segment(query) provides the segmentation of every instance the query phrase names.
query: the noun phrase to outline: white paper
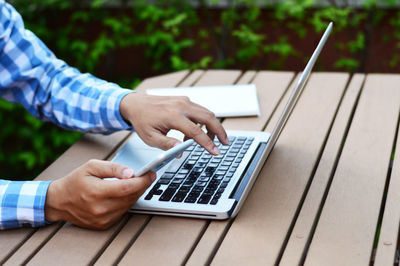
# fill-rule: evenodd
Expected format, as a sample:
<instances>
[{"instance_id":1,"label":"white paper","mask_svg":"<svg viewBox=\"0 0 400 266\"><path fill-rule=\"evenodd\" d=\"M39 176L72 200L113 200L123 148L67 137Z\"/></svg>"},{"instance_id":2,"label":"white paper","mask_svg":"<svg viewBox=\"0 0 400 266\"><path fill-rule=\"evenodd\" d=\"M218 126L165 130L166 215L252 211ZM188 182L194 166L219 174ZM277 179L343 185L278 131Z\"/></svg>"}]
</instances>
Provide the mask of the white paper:
<instances>
[{"instance_id":1,"label":"white paper","mask_svg":"<svg viewBox=\"0 0 400 266\"><path fill-rule=\"evenodd\" d=\"M189 97L191 101L203 106L215 113L217 117L255 116L260 116L260 111L256 88L254 84L248 84L244 85L217 86L195 87L162 88L153 89L149 89L145 92L150 95L167 96L185 96Z\"/></svg>"}]
</instances>

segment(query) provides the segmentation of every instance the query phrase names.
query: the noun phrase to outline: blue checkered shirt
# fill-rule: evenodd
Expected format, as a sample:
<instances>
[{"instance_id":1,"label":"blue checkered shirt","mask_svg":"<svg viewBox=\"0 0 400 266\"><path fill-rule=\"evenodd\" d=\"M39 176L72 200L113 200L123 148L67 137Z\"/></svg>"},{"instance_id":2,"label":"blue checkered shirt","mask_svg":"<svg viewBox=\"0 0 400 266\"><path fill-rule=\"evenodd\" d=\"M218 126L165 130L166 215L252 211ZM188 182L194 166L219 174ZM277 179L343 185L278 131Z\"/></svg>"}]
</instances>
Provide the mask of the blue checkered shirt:
<instances>
[{"instance_id":1,"label":"blue checkered shirt","mask_svg":"<svg viewBox=\"0 0 400 266\"><path fill-rule=\"evenodd\" d=\"M133 91L121 88L117 85L97 78L89 74L82 74L78 70L67 65L64 61L57 59L53 53L31 32L25 29L21 16L11 5L0 0L0 97L10 102L22 104L32 115L43 121L50 121L64 128L84 132L109 133L123 129L130 129L129 125L125 122L120 113L119 106L123 97ZM47 190L50 182L46 181L36 181L20 182L0 180L0 229L18 227L27 225L34 226L41 226L46 224L44 212L44 208Z\"/></svg>"}]
</instances>

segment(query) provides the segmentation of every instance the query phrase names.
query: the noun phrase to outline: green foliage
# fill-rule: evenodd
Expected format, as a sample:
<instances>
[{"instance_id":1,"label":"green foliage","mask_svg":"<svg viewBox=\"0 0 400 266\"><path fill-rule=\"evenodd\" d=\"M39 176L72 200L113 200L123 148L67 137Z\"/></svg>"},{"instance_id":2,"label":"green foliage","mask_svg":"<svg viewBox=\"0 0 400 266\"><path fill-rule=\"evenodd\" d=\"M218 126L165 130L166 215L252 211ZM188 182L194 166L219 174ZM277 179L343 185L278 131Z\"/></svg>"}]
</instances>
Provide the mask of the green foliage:
<instances>
[{"instance_id":1,"label":"green foliage","mask_svg":"<svg viewBox=\"0 0 400 266\"><path fill-rule=\"evenodd\" d=\"M218 8L219 0L199 0L195 1L175 0L102 0L80 1L48 0L14 0L12 3L24 18L26 27L34 32L55 51L56 55L82 71L96 73L117 52L128 48L143 54L146 60L144 64L157 74L185 69L210 68L239 68L248 69L257 68L261 60L272 58L268 64L269 69L285 69L288 59L298 59L301 63L310 56L299 50L296 41L301 40L317 39L330 21L334 21L335 29L331 40L338 52L331 68L341 71L363 71L363 58L366 57L369 29L380 23L384 18L387 11L379 9L378 0L364 0L361 8L345 6L345 1L330 0L328 5L319 6L314 0L261 1L255 0L228 0L223 8ZM32 178L69 146L79 138L81 134L61 130L47 123L40 122L28 114L19 106L0 101L0 121L2 125L0 140L4 152L0 153L0 161L3 177L16 178ZM393 35L384 34L385 42L396 42L400 50L400 12L390 20L390 26L395 29ZM117 77L114 81L124 87L133 88L141 81L137 75ZM395 54L387 64L396 68L400 62L400 57ZM273 34L265 34L265 28L279 28L285 33ZM391 6L399 4L398 0L379 1Z\"/></svg>"}]
</instances>

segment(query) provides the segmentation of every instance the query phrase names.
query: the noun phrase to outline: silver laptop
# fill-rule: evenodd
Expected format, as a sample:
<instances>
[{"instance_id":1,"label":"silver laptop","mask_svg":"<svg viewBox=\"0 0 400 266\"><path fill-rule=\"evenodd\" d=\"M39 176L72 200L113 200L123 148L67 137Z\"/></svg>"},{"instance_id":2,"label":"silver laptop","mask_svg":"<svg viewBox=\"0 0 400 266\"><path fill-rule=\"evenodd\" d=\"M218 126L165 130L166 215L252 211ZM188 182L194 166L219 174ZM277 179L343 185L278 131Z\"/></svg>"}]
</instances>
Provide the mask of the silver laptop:
<instances>
[{"instance_id":1,"label":"silver laptop","mask_svg":"<svg viewBox=\"0 0 400 266\"><path fill-rule=\"evenodd\" d=\"M231 145L223 145L215 140L221 152L219 156L212 156L199 145L194 144L185 150L182 157L175 159L157 171L157 179L131 208L132 212L141 213L215 219L226 219L235 216L244 202L260 171L273 148L298 98L325 43L332 29L332 23L330 23L306 66L289 99L281 116L272 133L248 131L227 131ZM148 146L134 133L123 147L112 160L131 167L136 171L164 151Z\"/></svg>"}]
</instances>

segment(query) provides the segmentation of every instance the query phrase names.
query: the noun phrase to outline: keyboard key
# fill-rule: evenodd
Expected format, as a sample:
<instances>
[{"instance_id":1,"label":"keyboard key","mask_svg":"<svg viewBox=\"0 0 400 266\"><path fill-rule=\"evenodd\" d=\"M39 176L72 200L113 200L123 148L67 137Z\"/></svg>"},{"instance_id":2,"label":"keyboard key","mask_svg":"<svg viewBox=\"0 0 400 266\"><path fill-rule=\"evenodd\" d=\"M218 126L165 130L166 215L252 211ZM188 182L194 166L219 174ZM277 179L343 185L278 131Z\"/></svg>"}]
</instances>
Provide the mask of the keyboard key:
<instances>
[{"instance_id":1,"label":"keyboard key","mask_svg":"<svg viewBox=\"0 0 400 266\"><path fill-rule=\"evenodd\" d=\"M196 185L197 186L203 187L207 185L207 182L197 182Z\"/></svg>"},{"instance_id":2,"label":"keyboard key","mask_svg":"<svg viewBox=\"0 0 400 266\"><path fill-rule=\"evenodd\" d=\"M165 173L160 177L163 179L171 179L175 176L173 174Z\"/></svg>"},{"instance_id":3,"label":"keyboard key","mask_svg":"<svg viewBox=\"0 0 400 266\"><path fill-rule=\"evenodd\" d=\"M216 169L216 167L213 167L209 166L205 169L205 173L210 174L214 173L214 172Z\"/></svg>"},{"instance_id":4,"label":"keyboard key","mask_svg":"<svg viewBox=\"0 0 400 266\"><path fill-rule=\"evenodd\" d=\"M196 167L198 166L194 167L193 171L192 169L192 174L193 172L196 173L200 173L205 169L202 167Z\"/></svg>"},{"instance_id":5,"label":"keyboard key","mask_svg":"<svg viewBox=\"0 0 400 266\"><path fill-rule=\"evenodd\" d=\"M162 201L170 201L175 192L175 189L173 189L167 188L161 196L159 200Z\"/></svg>"},{"instance_id":6,"label":"keyboard key","mask_svg":"<svg viewBox=\"0 0 400 266\"><path fill-rule=\"evenodd\" d=\"M196 146L195 150L194 148L195 152L203 151L205 149L201 146Z\"/></svg>"},{"instance_id":7,"label":"keyboard key","mask_svg":"<svg viewBox=\"0 0 400 266\"><path fill-rule=\"evenodd\" d=\"M208 204L209 200L210 202L211 196L207 195L203 195L203 197L202 195L198 201L199 204Z\"/></svg>"},{"instance_id":8,"label":"keyboard key","mask_svg":"<svg viewBox=\"0 0 400 266\"><path fill-rule=\"evenodd\" d=\"M202 192L204 188L205 187L194 186L192 190L192 192Z\"/></svg>"},{"instance_id":9,"label":"keyboard key","mask_svg":"<svg viewBox=\"0 0 400 266\"><path fill-rule=\"evenodd\" d=\"M151 192L147 194L145 198L145 200L151 200L153 195Z\"/></svg>"},{"instance_id":10,"label":"keyboard key","mask_svg":"<svg viewBox=\"0 0 400 266\"><path fill-rule=\"evenodd\" d=\"M198 179L198 181L203 182L208 182L210 179L210 177L204 176L200 176Z\"/></svg>"},{"instance_id":11,"label":"keyboard key","mask_svg":"<svg viewBox=\"0 0 400 266\"><path fill-rule=\"evenodd\" d=\"M180 184L185 180L182 178L175 178L172 182L172 184Z\"/></svg>"},{"instance_id":12,"label":"keyboard key","mask_svg":"<svg viewBox=\"0 0 400 266\"><path fill-rule=\"evenodd\" d=\"M181 202L185 199L186 195L186 193L178 193L180 192L176 193L177 194L173 197L172 202Z\"/></svg>"},{"instance_id":13,"label":"keyboard key","mask_svg":"<svg viewBox=\"0 0 400 266\"><path fill-rule=\"evenodd\" d=\"M206 188L203 193L202 196L204 195L208 195L212 196L214 193L216 189L208 188Z\"/></svg>"},{"instance_id":14,"label":"keyboard key","mask_svg":"<svg viewBox=\"0 0 400 266\"><path fill-rule=\"evenodd\" d=\"M229 166L220 166L218 169L218 170L223 171L227 171L229 168Z\"/></svg>"},{"instance_id":15,"label":"keyboard key","mask_svg":"<svg viewBox=\"0 0 400 266\"><path fill-rule=\"evenodd\" d=\"M207 187L206 191L208 189L211 191L215 192L215 191L218 187L218 185L213 183L210 183Z\"/></svg>"},{"instance_id":16,"label":"keyboard key","mask_svg":"<svg viewBox=\"0 0 400 266\"><path fill-rule=\"evenodd\" d=\"M228 184L228 182L222 182L220 186L222 188L226 188Z\"/></svg>"},{"instance_id":17,"label":"keyboard key","mask_svg":"<svg viewBox=\"0 0 400 266\"><path fill-rule=\"evenodd\" d=\"M216 172L216 175L224 175L226 172L227 171L219 170Z\"/></svg>"},{"instance_id":18,"label":"keyboard key","mask_svg":"<svg viewBox=\"0 0 400 266\"><path fill-rule=\"evenodd\" d=\"M168 185L171 180L171 179L160 178L162 179L158 180L157 184L164 185Z\"/></svg>"},{"instance_id":19,"label":"keyboard key","mask_svg":"<svg viewBox=\"0 0 400 266\"><path fill-rule=\"evenodd\" d=\"M190 187L184 186L182 186L178 191L178 192L183 193L188 193L190 191Z\"/></svg>"},{"instance_id":20,"label":"keyboard key","mask_svg":"<svg viewBox=\"0 0 400 266\"><path fill-rule=\"evenodd\" d=\"M227 156L225 159L226 162L233 162L235 158L234 156Z\"/></svg>"},{"instance_id":21,"label":"keyboard key","mask_svg":"<svg viewBox=\"0 0 400 266\"><path fill-rule=\"evenodd\" d=\"M211 164L214 163L218 165L222 160L222 158L214 158L211 160Z\"/></svg>"},{"instance_id":22,"label":"keyboard key","mask_svg":"<svg viewBox=\"0 0 400 266\"><path fill-rule=\"evenodd\" d=\"M186 178L187 174L181 173L179 173L175 175L175 178Z\"/></svg>"},{"instance_id":23,"label":"keyboard key","mask_svg":"<svg viewBox=\"0 0 400 266\"><path fill-rule=\"evenodd\" d=\"M182 153L182 157L181 158L177 158L172 161L170 165L166 171L166 173L176 173L179 169L180 167L183 163L188 157L190 154L190 153L185 151L185 152Z\"/></svg>"},{"instance_id":24,"label":"keyboard key","mask_svg":"<svg viewBox=\"0 0 400 266\"><path fill-rule=\"evenodd\" d=\"M218 199L214 198L210 201L211 206L212 205L216 205L218 201Z\"/></svg>"},{"instance_id":25,"label":"keyboard key","mask_svg":"<svg viewBox=\"0 0 400 266\"><path fill-rule=\"evenodd\" d=\"M201 161L197 162L195 169L197 167L203 168L208 164L204 162L199 162Z\"/></svg>"},{"instance_id":26,"label":"keyboard key","mask_svg":"<svg viewBox=\"0 0 400 266\"><path fill-rule=\"evenodd\" d=\"M198 172L193 172L193 171L189 174L189 178L190 177L197 179L200 175L202 173Z\"/></svg>"},{"instance_id":27,"label":"keyboard key","mask_svg":"<svg viewBox=\"0 0 400 266\"><path fill-rule=\"evenodd\" d=\"M196 198L196 199L200 196L200 192L197 192L193 191L189 193L188 197L192 198Z\"/></svg>"},{"instance_id":28,"label":"keyboard key","mask_svg":"<svg viewBox=\"0 0 400 266\"><path fill-rule=\"evenodd\" d=\"M224 174L216 174L215 176L214 174L213 180L222 180L224 178Z\"/></svg>"},{"instance_id":29,"label":"keyboard key","mask_svg":"<svg viewBox=\"0 0 400 266\"><path fill-rule=\"evenodd\" d=\"M231 144L232 143L233 143L236 138L237 137L232 136L228 136L228 138Z\"/></svg>"},{"instance_id":30,"label":"keyboard key","mask_svg":"<svg viewBox=\"0 0 400 266\"><path fill-rule=\"evenodd\" d=\"M214 163L212 162L207 166L210 167L216 168L219 164L218 163Z\"/></svg>"},{"instance_id":31,"label":"keyboard key","mask_svg":"<svg viewBox=\"0 0 400 266\"><path fill-rule=\"evenodd\" d=\"M196 145L193 145L189 146L187 149L186 147L186 151L190 151L194 150L195 146Z\"/></svg>"},{"instance_id":32,"label":"keyboard key","mask_svg":"<svg viewBox=\"0 0 400 266\"><path fill-rule=\"evenodd\" d=\"M223 180L223 182L228 182L232 179L229 177L225 177Z\"/></svg>"},{"instance_id":33,"label":"keyboard key","mask_svg":"<svg viewBox=\"0 0 400 266\"><path fill-rule=\"evenodd\" d=\"M179 184L175 184L177 183L173 184L170 184L168 187L168 189L175 189L176 190L179 186Z\"/></svg>"},{"instance_id":34,"label":"keyboard key","mask_svg":"<svg viewBox=\"0 0 400 266\"><path fill-rule=\"evenodd\" d=\"M234 163L233 162L232 167L236 167L236 169L239 165L239 163Z\"/></svg>"},{"instance_id":35,"label":"keyboard key","mask_svg":"<svg viewBox=\"0 0 400 266\"><path fill-rule=\"evenodd\" d=\"M214 199L219 199L222 195L222 193L217 193L214 195Z\"/></svg>"},{"instance_id":36,"label":"keyboard key","mask_svg":"<svg viewBox=\"0 0 400 266\"><path fill-rule=\"evenodd\" d=\"M187 197L184 202L187 203L195 203L197 199L198 198L188 197Z\"/></svg>"},{"instance_id":37,"label":"keyboard key","mask_svg":"<svg viewBox=\"0 0 400 266\"><path fill-rule=\"evenodd\" d=\"M178 173L181 174L185 174L185 175L189 173L191 171L188 169L180 169Z\"/></svg>"},{"instance_id":38,"label":"keyboard key","mask_svg":"<svg viewBox=\"0 0 400 266\"><path fill-rule=\"evenodd\" d=\"M192 181L186 180L183 184L182 186L188 187L192 187L194 184L194 182Z\"/></svg>"},{"instance_id":39,"label":"keyboard key","mask_svg":"<svg viewBox=\"0 0 400 266\"><path fill-rule=\"evenodd\" d=\"M163 190L159 189L155 190L153 190L153 194L156 195L161 195L163 192Z\"/></svg>"}]
</instances>

